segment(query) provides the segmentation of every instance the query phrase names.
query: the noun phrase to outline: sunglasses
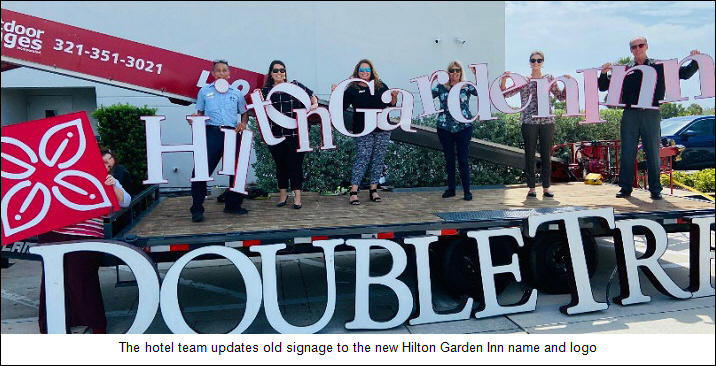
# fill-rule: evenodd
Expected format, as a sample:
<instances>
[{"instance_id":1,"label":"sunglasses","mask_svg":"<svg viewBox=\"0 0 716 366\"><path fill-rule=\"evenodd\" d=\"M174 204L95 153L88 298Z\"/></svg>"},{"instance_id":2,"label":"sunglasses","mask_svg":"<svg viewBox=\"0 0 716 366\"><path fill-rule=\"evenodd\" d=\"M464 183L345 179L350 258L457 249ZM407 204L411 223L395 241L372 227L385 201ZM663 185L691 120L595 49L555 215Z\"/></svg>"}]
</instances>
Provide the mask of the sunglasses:
<instances>
[{"instance_id":1,"label":"sunglasses","mask_svg":"<svg viewBox=\"0 0 716 366\"><path fill-rule=\"evenodd\" d=\"M282 68L280 69L274 68L273 70L272 68L272 73L285 73L286 71L286 70Z\"/></svg>"},{"instance_id":2,"label":"sunglasses","mask_svg":"<svg viewBox=\"0 0 716 366\"><path fill-rule=\"evenodd\" d=\"M358 71L361 72L371 72L371 68L359 68Z\"/></svg>"},{"instance_id":3,"label":"sunglasses","mask_svg":"<svg viewBox=\"0 0 716 366\"><path fill-rule=\"evenodd\" d=\"M532 58L528 61L530 61L530 63L541 63L545 60L541 59L536 59Z\"/></svg>"},{"instance_id":4,"label":"sunglasses","mask_svg":"<svg viewBox=\"0 0 716 366\"><path fill-rule=\"evenodd\" d=\"M644 43L640 43L635 45L630 45L630 49L633 50L634 50L638 47L639 48L643 48L647 45Z\"/></svg>"},{"instance_id":5,"label":"sunglasses","mask_svg":"<svg viewBox=\"0 0 716 366\"><path fill-rule=\"evenodd\" d=\"M450 73L461 73L461 69L453 68L454 69L450 69L449 72Z\"/></svg>"},{"instance_id":6,"label":"sunglasses","mask_svg":"<svg viewBox=\"0 0 716 366\"><path fill-rule=\"evenodd\" d=\"M221 63L226 64L227 66L229 65L227 60L223 59L217 59L212 61L213 65L215 65Z\"/></svg>"}]
</instances>

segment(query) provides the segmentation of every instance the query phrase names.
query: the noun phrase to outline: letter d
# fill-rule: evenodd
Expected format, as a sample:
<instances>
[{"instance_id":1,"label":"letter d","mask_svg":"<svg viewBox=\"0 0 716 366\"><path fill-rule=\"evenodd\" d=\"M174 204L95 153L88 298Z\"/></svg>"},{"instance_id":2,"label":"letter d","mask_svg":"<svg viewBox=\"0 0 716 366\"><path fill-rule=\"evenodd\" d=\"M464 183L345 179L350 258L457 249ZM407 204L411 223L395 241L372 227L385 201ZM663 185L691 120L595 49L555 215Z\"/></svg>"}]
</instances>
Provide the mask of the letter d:
<instances>
[{"instance_id":1,"label":"letter d","mask_svg":"<svg viewBox=\"0 0 716 366\"><path fill-rule=\"evenodd\" d=\"M88 240L56 243L34 246L29 249L30 253L40 255L43 261L47 307L47 328L49 334L65 334L65 302L63 258L65 254L81 251L90 251L111 254L122 260L132 271L137 281L139 296L136 318L126 333L131 334L140 334L146 331L156 315L159 304L159 276L152 260L143 252L136 247L115 241L99 240Z\"/></svg>"}]
</instances>

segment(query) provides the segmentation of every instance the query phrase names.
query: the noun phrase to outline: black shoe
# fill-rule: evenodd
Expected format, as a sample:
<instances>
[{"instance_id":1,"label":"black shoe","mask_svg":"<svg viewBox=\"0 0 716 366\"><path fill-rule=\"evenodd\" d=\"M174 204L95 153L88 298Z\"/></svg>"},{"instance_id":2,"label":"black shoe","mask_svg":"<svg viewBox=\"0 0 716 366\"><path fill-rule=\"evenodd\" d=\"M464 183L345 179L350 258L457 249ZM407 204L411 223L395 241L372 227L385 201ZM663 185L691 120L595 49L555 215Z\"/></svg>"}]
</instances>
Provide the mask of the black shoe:
<instances>
[{"instance_id":1,"label":"black shoe","mask_svg":"<svg viewBox=\"0 0 716 366\"><path fill-rule=\"evenodd\" d=\"M549 198L553 198L554 196L554 194L550 192L545 192L544 191L543 196Z\"/></svg>"},{"instance_id":2,"label":"black shoe","mask_svg":"<svg viewBox=\"0 0 716 366\"><path fill-rule=\"evenodd\" d=\"M223 212L226 213L235 214L239 215L246 214L249 212L248 210L243 208L233 209L224 208Z\"/></svg>"},{"instance_id":3,"label":"black shoe","mask_svg":"<svg viewBox=\"0 0 716 366\"><path fill-rule=\"evenodd\" d=\"M204 216L203 213L192 213L192 222L200 222L204 220Z\"/></svg>"},{"instance_id":4,"label":"black shoe","mask_svg":"<svg viewBox=\"0 0 716 366\"><path fill-rule=\"evenodd\" d=\"M651 195L651 199L654 200L662 200L663 198L661 193L655 193L657 194L652 193Z\"/></svg>"},{"instance_id":5,"label":"black shoe","mask_svg":"<svg viewBox=\"0 0 716 366\"><path fill-rule=\"evenodd\" d=\"M302 205L300 204L293 204L293 208L296 209L301 209L302 207Z\"/></svg>"},{"instance_id":6,"label":"black shoe","mask_svg":"<svg viewBox=\"0 0 716 366\"><path fill-rule=\"evenodd\" d=\"M471 201L473 198L472 194L469 192L465 192L464 195L463 199L466 201Z\"/></svg>"},{"instance_id":7,"label":"black shoe","mask_svg":"<svg viewBox=\"0 0 716 366\"><path fill-rule=\"evenodd\" d=\"M455 189L448 189L442 194L442 198L447 198L454 197L456 194Z\"/></svg>"},{"instance_id":8,"label":"black shoe","mask_svg":"<svg viewBox=\"0 0 716 366\"><path fill-rule=\"evenodd\" d=\"M284 201L279 202L275 205L278 207L282 207L286 205L288 198L288 196L287 196Z\"/></svg>"},{"instance_id":9,"label":"black shoe","mask_svg":"<svg viewBox=\"0 0 716 366\"><path fill-rule=\"evenodd\" d=\"M527 197L530 198L536 198L537 196L536 192L534 191L532 192L528 192Z\"/></svg>"},{"instance_id":10,"label":"black shoe","mask_svg":"<svg viewBox=\"0 0 716 366\"><path fill-rule=\"evenodd\" d=\"M616 194L616 198L626 198L631 196L631 191L626 191L623 189Z\"/></svg>"}]
</instances>

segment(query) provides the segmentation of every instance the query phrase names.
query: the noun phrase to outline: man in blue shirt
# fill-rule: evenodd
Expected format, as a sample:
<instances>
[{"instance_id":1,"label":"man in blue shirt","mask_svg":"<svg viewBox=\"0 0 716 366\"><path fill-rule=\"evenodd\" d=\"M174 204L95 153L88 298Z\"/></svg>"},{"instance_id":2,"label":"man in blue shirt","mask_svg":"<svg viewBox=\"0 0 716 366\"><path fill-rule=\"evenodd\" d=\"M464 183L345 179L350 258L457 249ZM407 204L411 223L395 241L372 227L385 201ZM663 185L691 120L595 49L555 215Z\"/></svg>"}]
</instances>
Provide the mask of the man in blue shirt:
<instances>
[{"instance_id":1,"label":"man in blue shirt","mask_svg":"<svg viewBox=\"0 0 716 366\"><path fill-rule=\"evenodd\" d=\"M206 122L206 134L208 165L209 172L212 174L223 155L224 149L224 134L221 128L234 128L237 133L237 147L240 146L240 132L246 129L248 118L247 108L244 98L238 90L232 87L225 90L220 86L217 91L216 81L222 79L228 80L230 76L229 66L227 60L214 60L212 70L215 81L201 88L197 97L197 115L210 117ZM191 188L193 203L190 209L193 223L203 221L204 217L204 209L203 205L207 192L207 182L200 182L192 182ZM247 214L247 210L241 207L243 200L242 194L228 190L225 197L225 204L224 213ZM239 123L236 115L242 115ZM230 180L233 186L233 175Z\"/></svg>"}]
</instances>

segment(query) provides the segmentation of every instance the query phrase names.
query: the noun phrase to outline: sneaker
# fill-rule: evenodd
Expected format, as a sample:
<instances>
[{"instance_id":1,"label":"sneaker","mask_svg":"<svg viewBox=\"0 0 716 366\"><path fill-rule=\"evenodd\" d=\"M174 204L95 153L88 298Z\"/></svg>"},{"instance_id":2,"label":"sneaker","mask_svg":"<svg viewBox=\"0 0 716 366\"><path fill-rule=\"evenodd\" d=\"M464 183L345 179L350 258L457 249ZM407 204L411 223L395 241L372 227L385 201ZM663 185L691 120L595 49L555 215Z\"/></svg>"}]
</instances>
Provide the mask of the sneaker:
<instances>
[{"instance_id":1,"label":"sneaker","mask_svg":"<svg viewBox=\"0 0 716 366\"><path fill-rule=\"evenodd\" d=\"M442 194L442 198L447 198L454 197L456 194L455 189L448 189Z\"/></svg>"},{"instance_id":2,"label":"sneaker","mask_svg":"<svg viewBox=\"0 0 716 366\"><path fill-rule=\"evenodd\" d=\"M243 208L233 209L224 208L223 212L226 213L235 214L239 215L246 214L249 212L248 210Z\"/></svg>"},{"instance_id":3,"label":"sneaker","mask_svg":"<svg viewBox=\"0 0 716 366\"><path fill-rule=\"evenodd\" d=\"M203 213L193 213L192 216L192 222L200 222L204 220L204 216Z\"/></svg>"},{"instance_id":4,"label":"sneaker","mask_svg":"<svg viewBox=\"0 0 716 366\"><path fill-rule=\"evenodd\" d=\"M651 197L652 200L659 200L663 199L663 198L661 193L655 193L657 194L652 193L650 197Z\"/></svg>"},{"instance_id":5,"label":"sneaker","mask_svg":"<svg viewBox=\"0 0 716 366\"><path fill-rule=\"evenodd\" d=\"M464 195L463 199L467 201L469 201L473 199L473 197L471 193L469 192L465 192Z\"/></svg>"}]
</instances>

